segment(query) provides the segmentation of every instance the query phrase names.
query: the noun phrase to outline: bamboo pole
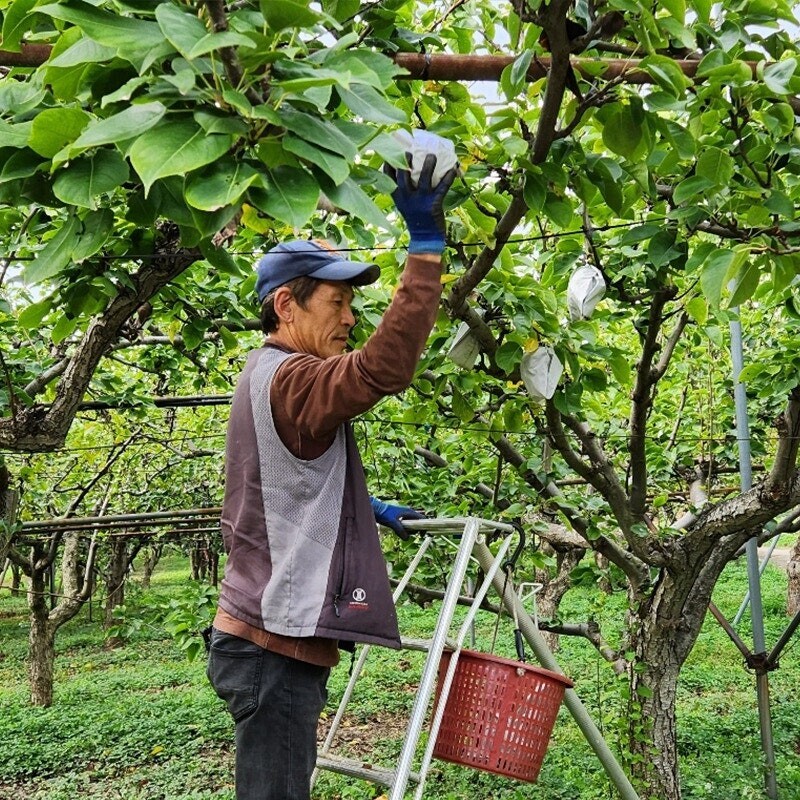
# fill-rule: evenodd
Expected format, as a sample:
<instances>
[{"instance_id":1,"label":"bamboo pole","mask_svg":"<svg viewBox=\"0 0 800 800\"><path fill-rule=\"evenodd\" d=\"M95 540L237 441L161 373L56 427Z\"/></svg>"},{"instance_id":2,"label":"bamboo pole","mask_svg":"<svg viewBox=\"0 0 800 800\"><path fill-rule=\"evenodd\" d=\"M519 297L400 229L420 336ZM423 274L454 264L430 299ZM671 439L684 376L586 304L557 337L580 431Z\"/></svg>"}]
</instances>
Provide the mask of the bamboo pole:
<instances>
[{"instance_id":1,"label":"bamboo pole","mask_svg":"<svg viewBox=\"0 0 800 800\"><path fill-rule=\"evenodd\" d=\"M399 78L447 81L472 81L476 80L499 81L503 70L516 59L518 55L499 55L398 53L394 57L395 63L408 71L408 75ZM653 79L647 71L641 67L641 59L605 59L597 57L571 59L573 69L585 78L622 79L625 83L640 84L652 83ZM50 56L51 46L44 44L22 44L20 52L0 51L0 66L15 67L37 67L45 63ZM532 81L547 77L551 66L551 59L548 55L534 58L527 72L527 78ZM688 77L699 80L696 74L699 61L690 59L674 59L673 63ZM747 62L755 78L759 62Z\"/></svg>"}]
</instances>

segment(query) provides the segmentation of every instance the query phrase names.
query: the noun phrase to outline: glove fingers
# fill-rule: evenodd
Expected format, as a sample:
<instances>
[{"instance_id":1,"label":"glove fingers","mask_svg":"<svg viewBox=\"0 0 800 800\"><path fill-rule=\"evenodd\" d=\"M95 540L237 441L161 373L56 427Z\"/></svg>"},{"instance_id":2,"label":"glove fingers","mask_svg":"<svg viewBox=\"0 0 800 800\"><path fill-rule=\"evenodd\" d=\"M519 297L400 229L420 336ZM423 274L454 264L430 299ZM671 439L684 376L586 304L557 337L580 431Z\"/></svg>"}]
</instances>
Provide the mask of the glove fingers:
<instances>
[{"instance_id":1,"label":"glove fingers","mask_svg":"<svg viewBox=\"0 0 800 800\"><path fill-rule=\"evenodd\" d=\"M456 166L444 174L444 175L437 186L435 192L435 197L441 201L449 190L458 174L458 167Z\"/></svg>"},{"instance_id":2,"label":"glove fingers","mask_svg":"<svg viewBox=\"0 0 800 800\"><path fill-rule=\"evenodd\" d=\"M436 155L432 153L428 153L425 157L418 182L418 190L425 193L430 193L431 191L432 177L437 161Z\"/></svg>"}]
</instances>

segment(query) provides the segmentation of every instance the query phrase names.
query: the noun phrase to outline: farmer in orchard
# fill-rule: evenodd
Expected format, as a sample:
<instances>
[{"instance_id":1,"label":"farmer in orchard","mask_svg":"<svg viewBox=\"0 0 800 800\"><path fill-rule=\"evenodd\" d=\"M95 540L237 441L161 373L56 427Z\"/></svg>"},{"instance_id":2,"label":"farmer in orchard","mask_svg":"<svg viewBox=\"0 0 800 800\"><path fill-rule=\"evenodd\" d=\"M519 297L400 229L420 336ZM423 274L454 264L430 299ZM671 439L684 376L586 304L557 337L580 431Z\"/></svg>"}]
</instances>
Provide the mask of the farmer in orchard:
<instances>
[{"instance_id":1,"label":"farmer in orchard","mask_svg":"<svg viewBox=\"0 0 800 800\"><path fill-rule=\"evenodd\" d=\"M435 184L436 155L427 154L416 183L410 171L386 169L397 185L392 197L410 232L409 254L398 289L378 328L359 351L344 352L355 320L351 308L354 287L374 282L379 274L378 266L347 261L322 241L292 241L275 246L258 262L256 285L266 343L250 354L234 395L227 436L222 530L228 558L210 641L208 677L234 718L236 735L236 795L239 800L308 800L316 755L317 723L326 699L326 683L341 644L360 642L399 647L399 633L386 570L377 534L376 521L403 534L402 519L420 517L410 509L372 500L349 421L385 397L407 388L434 322L441 293L441 255L446 240L442 202L457 173L453 167Z\"/></svg>"}]
</instances>

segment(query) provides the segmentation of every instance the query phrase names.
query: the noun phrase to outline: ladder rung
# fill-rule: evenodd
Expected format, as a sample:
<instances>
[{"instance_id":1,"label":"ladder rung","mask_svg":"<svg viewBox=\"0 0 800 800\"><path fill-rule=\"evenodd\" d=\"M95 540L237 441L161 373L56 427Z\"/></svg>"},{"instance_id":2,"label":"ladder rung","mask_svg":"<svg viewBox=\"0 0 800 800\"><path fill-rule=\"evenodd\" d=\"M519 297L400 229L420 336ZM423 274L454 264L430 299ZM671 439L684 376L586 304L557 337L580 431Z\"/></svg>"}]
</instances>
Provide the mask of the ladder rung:
<instances>
[{"instance_id":1,"label":"ladder rung","mask_svg":"<svg viewBox=\"0 0 800 800\"><path fill-rule=\"evenodd\" d=\"M330 755L317 757L317 768L365 780L391 788L395 779L395 770L373 765L362 760L356 760ZM410 781L419 782L419 774L412 772L409 776Z\"/></svg>"}]
</instances>

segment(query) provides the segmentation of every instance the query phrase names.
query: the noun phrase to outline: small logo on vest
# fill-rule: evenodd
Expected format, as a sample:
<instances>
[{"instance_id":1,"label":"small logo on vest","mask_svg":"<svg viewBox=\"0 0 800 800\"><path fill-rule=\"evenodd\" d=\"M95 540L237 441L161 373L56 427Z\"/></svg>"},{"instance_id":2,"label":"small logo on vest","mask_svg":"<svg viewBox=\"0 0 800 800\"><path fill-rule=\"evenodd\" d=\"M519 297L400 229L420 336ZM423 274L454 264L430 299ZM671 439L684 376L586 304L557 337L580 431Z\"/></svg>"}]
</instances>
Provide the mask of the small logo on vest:
<instances>
[{"instance_id":1,"label":"small logo on vest","mask_svg":"<svg viewBox=\"0 0 800 800\"><path fill-rule=\"evenodd\" d=\"M351 594L352 600L349 604L350 608L354 610L368 610L369 605L366 601L367 593L362 587L356 587Z\"/></svg>"}]
</instances>

